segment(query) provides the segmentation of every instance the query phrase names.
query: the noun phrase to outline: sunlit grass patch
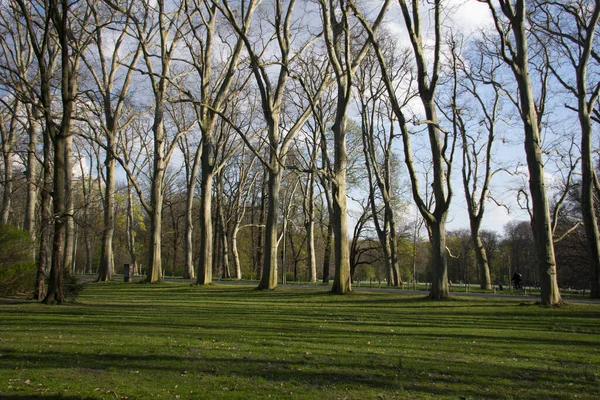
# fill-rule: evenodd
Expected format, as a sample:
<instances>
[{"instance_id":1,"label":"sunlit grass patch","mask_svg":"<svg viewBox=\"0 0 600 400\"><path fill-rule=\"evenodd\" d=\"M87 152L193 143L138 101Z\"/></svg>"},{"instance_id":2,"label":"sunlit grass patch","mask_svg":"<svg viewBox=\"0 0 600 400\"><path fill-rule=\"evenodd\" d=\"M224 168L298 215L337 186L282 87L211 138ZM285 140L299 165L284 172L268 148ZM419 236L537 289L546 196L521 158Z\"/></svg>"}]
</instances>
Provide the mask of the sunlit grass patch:
<instances>
[{"instance_id":1,"label":"sunlit grass patch","mask_svg":"<svg viewBox=\"0 0 600 400\"><path fill-rule=\"evenodd\" d=\"M556 310L525 303L494 299L457 298L442 302L430 302L422 297L403 293L352 293L346 296L330 295L325 288L258 291L251 286L217 285L202 287L170 282L153 285L112 283L87 285L75 303L50 307L30 302L0 305L0 396L15 398L47 397L76 398L204 398L208 399L277 398L320 399L431 398L579 398L596 399L600 382L600 305L568 305Z\"/></svg>"}]
</instances>

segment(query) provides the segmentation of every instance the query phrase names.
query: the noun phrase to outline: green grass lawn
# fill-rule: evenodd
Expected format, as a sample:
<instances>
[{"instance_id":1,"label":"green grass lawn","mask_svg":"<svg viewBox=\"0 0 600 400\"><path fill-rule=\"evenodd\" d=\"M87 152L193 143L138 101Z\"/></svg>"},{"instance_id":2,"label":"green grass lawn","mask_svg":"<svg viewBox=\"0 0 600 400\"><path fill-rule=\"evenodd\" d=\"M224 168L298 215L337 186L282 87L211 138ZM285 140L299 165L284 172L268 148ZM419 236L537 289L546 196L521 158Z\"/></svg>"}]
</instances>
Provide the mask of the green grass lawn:
<instances>
[{"instance_id":1,"label":"green grass lawn","mask_svg":"<svg viewBox=\"0 0 600 400\"><path fill-rule=\"evenodd\" d=\"M324 288L308 289L280 288L272 292L255 291L254 286L222 285L199 287L178 283L152 285L115 283L87 285L75 302L62 306L46 306L31 302L9 303L0 299L0 399L42 398L169 399L382 399L459 398L528 399L598 399L600 395L600 305L568 304L558 309L543 308L535 304L493 299L460 298L434 303L407 292L357 292L344 296L331 295Z\"/></svg>"}]
</instances>

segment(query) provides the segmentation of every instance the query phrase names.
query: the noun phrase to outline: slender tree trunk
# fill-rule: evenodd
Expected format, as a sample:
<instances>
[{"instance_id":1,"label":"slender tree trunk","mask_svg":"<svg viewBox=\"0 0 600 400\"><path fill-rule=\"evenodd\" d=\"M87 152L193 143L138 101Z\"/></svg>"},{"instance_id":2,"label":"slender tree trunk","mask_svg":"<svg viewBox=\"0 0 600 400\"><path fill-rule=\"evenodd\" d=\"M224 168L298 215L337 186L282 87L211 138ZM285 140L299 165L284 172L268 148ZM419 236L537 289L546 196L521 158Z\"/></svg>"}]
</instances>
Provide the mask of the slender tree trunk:
<instances>
[{"instance_id":1,"label":"slender tree trunk","mask_svg":"<svg viewBox=\"0 0 600 400\"><path fill-rule=\"evenodd\" d=\"M186 202L185 223L184 230L185 228L184 241L184 279L195 279L195 270L193 264L193 212L194 190L194 186L189 188L186 197Z\"/></svg>"},{"instance_id":2,"label":"slender tree trunk","mask_svg":"<svg viewBox=\"0 0 600 400\"><path fill-rule=\"evenodd\" d=\"M193 263L193 206L195 195L196 180L200 163L198 161L200 157L197 153L188 178L188 190L186 196L185 226L184 247L184 255L185 259L184 264L184 279L195 279L195 269Z\"/></svg>"},{"instance_id":3,"label":"slender tree trunk","mask_svg":"<svg viewBox=\"0 0 600 400\"><path fill-rule=\"evenodd\" d=\"M36 283L34 295L34 299L39 301L43 300L46 294L46 274L49 272L51 263L50 242L50 237L52 225L52 197L51 199L52 183L51 152L51 142L49 129L45 129L43 139L43 177L41 195L41 215L40 238L37 265Z\"/></svg>"},{"instance_id":4,"label":"slender tree trunk","mask_svg":"<svg viewBox=\"0 0 600 400\"><path fill-rule=\"evenodd\" d=\"M309 281L312 283L317 283L317 277L316 258L315 243L314 220L315 219L314 200L314 174L310 172L307 181L306 199L305 200L306 204L305 227L307 234L307 249L309 264Z\"/></svg>"},{"instance_id":5,"label":"slender tree trunk","mask_svg":"<svg viewBox=\"0 0 600 400\"><path fill-rule=\"evenodd\" d=\"M402 282L402 277L400 271L398 256L398 243L395 220L393 211L389 202L386 202L386 208L387 216L389 223L389 235L390 259L390 264L392 272L394 286L399 286Z\"/></svg>"},{"instance_id":6,"label":"slender tree trunk","mask_svg":"<svg viewBox=\"0 0 600 400\"><path fill-rule=\"evenodd\" d=\"M562 301L557 282L552 230L550 221L551 217L549 209L547 192L545 188L544 165L542 145L533 93L526 64L523 74L517 74L517 79L520 89L522 113L525 131L525 146L529 175L529 183L533 209L532 214L532 222L533 234L537 259L541 291L541 301L543 305L559 305Z\"/></svg>"},{"instance_id":7,"label":"slender tree trunk","mask_svg":"<svg viewBox=\"0 0 600 400\"><path fill-rule=\"evenodd\" d=\"M220 240L222 248L222 272L221 277L227 279L231 277L230 271L229 258L229 242L227 233L223 202L224 201L223 192L223 180L221 175L219 173L219 180L217 188L217 201L218 205L217 210L218 227L218 231L220 236Z\"/></svg>"},{"instance_id":8,"label":"slender tree trunk","mask_svg":"<svg viewBox=\"0 0 600 400\"><path fill-rule=\"evenodd\" d=\"M155 144L154 166L154 170L151 189L151 199L150 228L149 259L148 271L146 280L151 283L157 282L162 280L162 224L163 202L164 198L163 191L163 183L166 165L162 156L162 140L154 139L161 144ZM155 135L162 138L162 126L157 129L161 131L161 135Z\"/></svg>"},{"instance_id":9,"label":"slender tree trunk","mask_svg":"<svg viewBox=\"0 0 600 400\"><path fill-rule=\"evenodd\" d=\"M325 242L323 264L323 283L329 283L330 279L330 274L331 254L333 239L333 226L332 215L330 212L330 217L327 224L327 229L325 238Z\"/></svg>"},{"instance_id":10,"label":"slender tree trunk","mask_svg":"<svg viewBox=\"0 0 600 400\"><path fill-rule=\"evenodd\" d=\"M65 142L66 149L65 170L65 212L66 224L65 239L64 262L64 269L66 273L70 273L73 269L74 262L75 232L74 207L72 193L72 185L73 177L72 173L73 169L72 155L72 150L73 136L67 135Z\"/></svg>"},{"instance_id":11,"label":"slender tree trunk","mask_svg":"<svg viewBox=\"0 0 600 400\"><path fill-rule=\"evenodd\" d=\"M130 263L133 267L134 271L141 273L137 264L137 255L135 247L134 215L133 204L133 196L130 184L127 188L127 225L126 229L127 239L127 246L130 256Z\"/></svg>"},{"instance_id":12,"label":"slender tree trunk","mask_svg":"<svg viewBox=\"0 0 600 400\"><path fill-rule=\"evenodd\" d=\"M84 238L86 253L85 271L89 274L93 273L93 249L91 237L87 229L84 233Z\"/></svg>"},{"instance_id":13,"label":"slender tree trunk","mask_svg":"<svg viewBox=\"0 0 600 400\"><path fill-rule=\"evenodd\" d=\"M265 190L265 186L263 186L263 190L261 192L260 208L259 219L259 225L257 231L255 261L255 270L257 274L257 278L260 278L262 274L262 265L264 254L264 249L263 245L264 239L264 229L263 224L265 217L267 202Z\"/></svg>"},{"instance_id":14,"label":"slender tree trunk","mask_svg":"<svg viewBox=\"0 0 600 400\"><path fill-rule=\"evenodd\" d=\"M115 204L116 162L114 158L115 146L112 135L107 135L107 146L109 149L106 153L105 165L106 169L104 216L104 228L102 238L100 260L97 281L105 282L110 281L111 275L114 270L113 259L113 240L115 225Z\"/></svg>"},{"instance_id":15,"label":"slender tree trunk","mask_svg":"<svg viewBox=\"0 0 600 400\"><path fill-rule=\"evenodd\" d=\"M0 224L7 225L9 222L9 218L12 210L13 172L13 164L12 160L14 154L11 149L6 148L9 146L11 147L13 146L9 143L5 145L3 150L4 174L3 178L4 182L4 186L2 207Z\"/></svg>"},{"instance_id":16,"label":"slender tree trunk","mask_svg":"<svg viewBox=\"0 0 600 400\"><path fill-rule=\"evenodd\" d=\"M31 107L27 106L29 120L28 133L29 142L27 148L27 165L26 169L27 185L27 192L24 221L24 230L29 231L33 241L36 242L36 208L38 191L37 186L37 171L38 167L37 154L37 147L40 125L38 121L39 117L39 113L34 105ZM35 259L35 251L34 256Z\"/></svg>"},{"instance_id":17,"label":"slender tree trunk","mask_svg":"<svg viewBox=\"0 0 600 400\"><path fill-rule=\"evenodd\" d=\"M242 274L237 244L237 235L239 231L239 223L236 222L233 228L232 237L232 251L234 267L236 280L242 280Z\"/></svg>"},{"instance_id":18,"label":"slender tree trunk","mask_svg":"<svg viewBox=\"0 0 600 400\"><path fill-rule=\"evenodd\" d=\"M503 6L498 10L489 0L488 4L496 23L499 34L505 37L510 36L502 30L497 11L500 10L510 22L509 27L511 35L514 39L510 46L511 56L503 59L511 68L519 90L520 115L524 126L524 145L528 167L529 177L529 186L532 204L532 218L531 222L541 290L541 301L543 305L558 305L562 303L556 275L556 269L551 222L551 216L548 205L548 198L545 186L544 163L541 134L539 125L541 117L539 113L532 87L529 65L527 31L528 27L527 16L527 2L523 0ZM502 51L508 51L505 47Z\"/></svg>"}]
</instances>

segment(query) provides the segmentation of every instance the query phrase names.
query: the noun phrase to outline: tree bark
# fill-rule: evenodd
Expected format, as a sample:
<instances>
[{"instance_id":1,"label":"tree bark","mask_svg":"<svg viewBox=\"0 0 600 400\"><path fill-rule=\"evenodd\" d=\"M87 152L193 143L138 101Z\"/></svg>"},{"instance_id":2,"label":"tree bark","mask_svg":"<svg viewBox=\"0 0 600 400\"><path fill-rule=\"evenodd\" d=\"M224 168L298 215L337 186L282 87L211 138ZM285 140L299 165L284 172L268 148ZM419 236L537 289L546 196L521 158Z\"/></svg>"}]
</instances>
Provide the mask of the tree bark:
<instances>
[{"instance_id":1,"label":"tree bark","mask_svg":"<svg viewBox=\"0 0 600 400\"><path fill-rule=\"evenodd\" d=\"M334 216L333 215L334 229L334 256L335 274L332 289L332 293L343 294L351 291L350 256L347 225L346 173L347 165L346 122L346 115L345 110L348 104L348 98L344 99L346 97L347 89L344 85L340 85L338 92L338 110L333 129L335 143L334 150L333 204Z\"/></svg>"},{"instance_id":2,"label":"tree bark","mask_svg":"<svg viewBox=\"0 0 600 400\"><path fill-rule=\"evenodd\" d=\"M65 298L63 290L64 257L65 245L65 239L67 227L66 206L65 192L66 188L66 173L65 169L67 154L67 142L65 132L59 132L53 139L54 158L53 197L54 231L52 243L52 248L51 267L48 282L48 290L43 302L47 304L54 303L61 304L65 302Z\"/></svg>"},{"instance_id":3,"label":"tree bark","mask_svg":"<svg viewBox=\"0 0 600 400\"><path fill-rule=\"evenodd\" d=\"M43 300L46 294L46 274L49 272L51 263L50 240L52 217L52 196L51 198L52 184L51 149L50 128L46 127L43 133L43 176L41 192L41 213L40 217L41 221L39 236L40 237L37 264L36 284L33 298L40 301Z\"/></svg>"},{"instance_id":4,"label":"tree bark","mask_svg":"<svg viewBox=\"0 0 600 400\"><path fill-rule=\"evenodd\" d=\"M3 197L0 223L6 226L9 222L9 219L12 209L13 174L13 151L8 147L13 147L8 143L3 143L3 162L4 166L3 183Z\"/></svg>"},{"instance_id":5,"label":"tree bark","mask_svg":"<svg viewBox=\"0 0 600 400\"><path fill-rule=\"evenodd\" d=\"M65 239L64 262L64 270L69 275L74 268L75 238L75 229L74 210L72 193L73 169L72 155L73 136L69 134L66 138L65 143L66 150L65 169L65 212L66 222Z\"/></svg>"},{"instance_id":6,"label":"tree bark","mask_svg":"<svg viewBox=\"0 0 600 400\"><path fill-rule=\"evenodd\" d=\"M201 183L200 224L199 228L200 232L200 257L197 276L197 284L203 285L212 283L213 253L213 235L212 212L212 198L213 170L214 162L212 153L213 149L210 142L203 145L201 160Z\"/></svg>"},{"instance_id":7,"label":"tree bark","mask_svg":"<svg viewBox=\"0 0 600 400\"><path fill-rule=\"evenodd\" d=\"M445 220L442 220L441 222L430 224L431 241L432 249L432 287L428 297L433 300L442 300L449 297L449 292L447 270L447 260Z\"/></svg>"},{"instance_id":8,"label":"tree bark","mask_svg":"<svg viewBox=\"0 0 600 400\"><path fill-rule=\"evenodd\" d=\"M597 222L597 217L594 206L594 169L592 143L592 134L593 130L589 113L586 113L586 109L580 108L579 119L582 130L582 180L581 184L582 198L582 215L590 253L590 266L591 272L590 276L591 286L590 298L600 298L600 235Z\"/></svg>"},{"instance_id":9,"label":"tree bark","mask_svg":"<svg viewBox=\"0 0 600 400\"><path fill-rule=\"evenodd\" d=\"M113 247L112 243L114 234L115 224L115 196L116 166L114 156L116 151L114 141L112 135L107 135L107 145L108 149L106 153L105 165L106 169L104 204L104 228L102 236L101 250L97 281L102 282L110 281L114 269L113 260Z\"/></svg>"},{"instance_id":10,"label":"tree bark","mask_svg":"<svg viewBox=\"0 0 600 400\"><path fill-rule=\"evenodd\" d=\"M27 182L27 192L24 221L24 230L30 232L34 244L36 240L36 210L38 190L37 185L38 164L37 157L37 150L38 136L40 128L39 120L39 113L36 106L28 106L27 109L29 122L28 129L27 162L26 172ZM35 250L34 257L35 259Z\"/></svg>"},{"instance_id":11,"label":"tree bark","mask_svg":"<svg viewBox=\"0 0 600 400\"><path fill-rule=\"evenodd\" d=\"M277 225L279 214L280 192L282 173L277 154L272 154L268 171L268 187L267 216L265 229L265 249L262 270L261 279L258 286L258 290L267 289L275 289L277 286L277 249L278 233ZM276 125L274 129L279 129Z\"/></svg>"},{"instance_id":12,"label":"tree bark","mask_svg":"<svg viewBox=\"0 0 600 400\"><path fill-rule=\"evenodd\" d=\"M315 242L314 221L315 217L314 200L314 175L311 171L307 180L307 188L305 198L306 207L305 223L305 227L307 235L307 249L309 264L309 279L310 283L317 283L316 253L315 248Z\"/></svg>"},{"instance_id":13,"label":"tree bark","mask_svg":"<svg viewBox=\"0 0 600 400\"><path fill-rule=\"evenodd\" d=\"M126 228L127 244L127 248L130 255L130 263L133 267L133 270L137 272L137 273L141 273L137 261L137 255L135 247L135 240L134 219L133 198L132 189L130 184L128 181L127 192L127 224Z\"/></svg>"}]
</instances>

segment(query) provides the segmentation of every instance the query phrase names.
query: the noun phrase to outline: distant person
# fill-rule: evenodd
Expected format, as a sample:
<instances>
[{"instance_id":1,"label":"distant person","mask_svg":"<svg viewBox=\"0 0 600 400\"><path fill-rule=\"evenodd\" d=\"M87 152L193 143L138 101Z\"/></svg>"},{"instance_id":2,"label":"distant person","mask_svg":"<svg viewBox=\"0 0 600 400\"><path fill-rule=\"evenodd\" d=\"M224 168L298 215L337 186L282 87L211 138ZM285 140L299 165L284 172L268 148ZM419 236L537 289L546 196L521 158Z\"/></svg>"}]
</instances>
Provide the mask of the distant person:
<instances>
[{"instance_id":1,"label":"distant person","mask_svg":"<svg viewBox=\"0 0 600 400\"><path fill-rule=\"evenodd\" d=\"M522 287L522 275L519 273L515 272L511 280L512 281L514 282L514 288L517 289L521 289Z\"/></svg>"}]
</instances>

